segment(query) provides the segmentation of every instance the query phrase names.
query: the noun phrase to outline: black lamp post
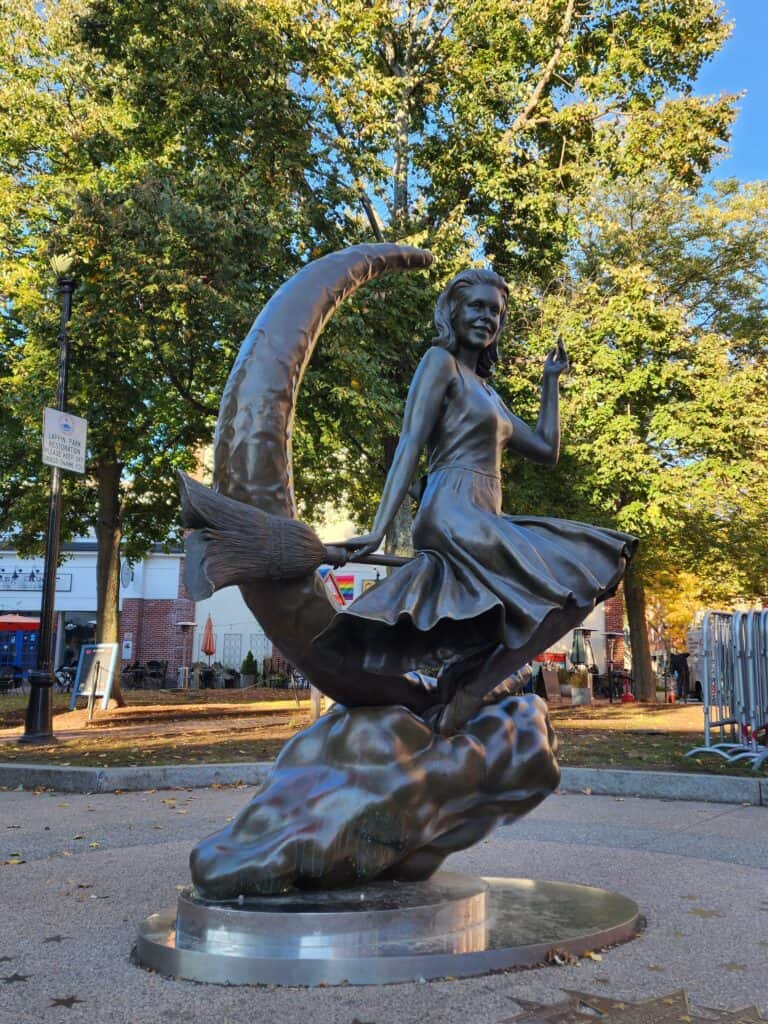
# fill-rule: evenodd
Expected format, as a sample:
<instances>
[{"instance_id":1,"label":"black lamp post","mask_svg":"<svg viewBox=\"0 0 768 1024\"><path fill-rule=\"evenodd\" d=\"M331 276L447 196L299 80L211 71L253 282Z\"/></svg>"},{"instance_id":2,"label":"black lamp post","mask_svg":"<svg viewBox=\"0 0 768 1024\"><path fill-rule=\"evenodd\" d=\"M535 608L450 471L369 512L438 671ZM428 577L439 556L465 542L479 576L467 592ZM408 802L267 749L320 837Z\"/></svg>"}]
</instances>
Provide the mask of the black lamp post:
<instances>
[{"instance_id":1,"label":"black lamp post","mask_svg":"<svg viewBox=\"0 0 768 1024\"><path fill-rule=\"evenodd\" d=\"M53 646L56 578L59 556L61 512L61 467L53 466L51 470L51 486L47 530L36 669L29 674L30 695L25 717L25 730L18 742L24 744L49 744L55 742L52 727L52 691L54 683ZM64 412L66 407L69 349L67 326L70 318L75 281L70 274L73 258L68 256L57 256L50 261L57 278L57 287L61 300L60 328L58 333L59 355L56 401L56 410Z\"/></svg>"}]
</instances>

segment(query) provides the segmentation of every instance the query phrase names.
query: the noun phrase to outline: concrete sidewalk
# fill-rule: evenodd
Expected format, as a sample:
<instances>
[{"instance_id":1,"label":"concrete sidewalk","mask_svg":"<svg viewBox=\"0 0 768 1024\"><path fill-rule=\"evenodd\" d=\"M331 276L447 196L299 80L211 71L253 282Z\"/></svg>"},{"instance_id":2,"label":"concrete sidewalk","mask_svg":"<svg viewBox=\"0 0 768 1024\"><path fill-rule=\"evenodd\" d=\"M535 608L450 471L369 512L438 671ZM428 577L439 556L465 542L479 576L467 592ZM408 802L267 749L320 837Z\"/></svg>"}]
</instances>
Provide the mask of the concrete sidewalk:
<instances>
[{"instance_id":1,"label":"concrete sidewalk","mask_svg":"<svg viewBox=\"0 0 768 1024\"><path fill-rule=\"evenodd\" d=\"M549 967L462 980L376 987L312 989L226 988L169 980L134 967L128 959L139 922L150 913L174 904L178 886L188 882L187 857L193 844L240 810L253 790L245 787L87 795L19 792L0 792L0 897L3 907L0 934L0 1023L7 1024L108 1021L112 1024L244 1022L335 1024L500 1024L519 1011L517 997L557 1003L567 988L636 1001L686 987L695 1003L733 1008L754 1002L768 1011L768 812L766 808L558 793L516 826L503 828L475 848L449 858L446 867L468 873L553 879L603 886L635 899L648 920L647 930L633 942L602 953L602 961L582 960L578 966ZM51 1003L72 996L79 1000L69 1007Z\"/></svg>"}]
</instances>

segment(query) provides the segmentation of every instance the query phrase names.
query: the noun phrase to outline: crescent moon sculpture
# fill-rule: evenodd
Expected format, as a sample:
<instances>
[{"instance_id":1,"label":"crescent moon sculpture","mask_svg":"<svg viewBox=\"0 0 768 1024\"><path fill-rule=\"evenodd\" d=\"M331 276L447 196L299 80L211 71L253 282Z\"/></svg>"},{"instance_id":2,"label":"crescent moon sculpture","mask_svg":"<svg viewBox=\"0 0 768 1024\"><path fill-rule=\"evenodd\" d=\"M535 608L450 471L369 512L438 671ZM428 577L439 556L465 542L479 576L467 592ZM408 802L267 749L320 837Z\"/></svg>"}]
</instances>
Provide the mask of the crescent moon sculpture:
<instances>
[{"instance_id":1,"label":"crescent moon sculpture","mask_svg":"<svg viewBox=\"0 0 768 1024\"><path fill-rule=\"evenodd\" d=\"M427 269L433 260L430 252L412 247L384 243L355 246L314 260L281 287L263 308L243 343L224 390L214 442L214 492L273 516L271 546L284 547L285 528L275 519L295 520L296 512L292 473L291 447L296 400L300 384L321 331L339 305L365 283L387 272ZM233 524L237 506L225 503L182 475L181 485L187 526L232 523L230 534L222 539L222 564L213 572L218 582L206 586L200 566L209 556L204 549L211 533L188 537L185 576L188 591L198 600L223 583L238 582L246 604L282 653L323 693L345 706L402 705L420 713L435 702L434 683L417 673L404 676L358 672L352 680L339 660L314 650L310 642L329 624L335 613L321 580L310 572L293 579L249 575L249 552L239 548L240 524Z\"/></svg>"},{"instance_id":2,"label":"crescent moon sculpture","mask_svg":"<svg viewBox=\"0 0 768 1024\"><path fill-rule=\"evenodd\" d=\"M497 692L457 736L439 736L422 716L437 701L435 681L418 673L391 675L345 670L340 656L313 648L312 641L332 621L335 611L314 568L334 555L296 517L291 464L291 441L297 392L319 334L338 305L363 284L386 272L425 269L433 259L428 251L391 244L355 246L314 261L283 285L261 312L244 341L225 388L215 438L213 491L181 476L184 522L193 529L186 542L185 582L192 597L203 598L221 586L238 584L245 602L282 653L339 706L287 743L262 790L232 822L197 845L191 856L192 877L199 896L214 900L283 892L293 887L335 888L380 878L412 880L429 877L449 853L476 843L501 820L510 822L529 811L556 787L560 778L545 704L533 695L512 696Z\"/></svg>"}]
</instances>

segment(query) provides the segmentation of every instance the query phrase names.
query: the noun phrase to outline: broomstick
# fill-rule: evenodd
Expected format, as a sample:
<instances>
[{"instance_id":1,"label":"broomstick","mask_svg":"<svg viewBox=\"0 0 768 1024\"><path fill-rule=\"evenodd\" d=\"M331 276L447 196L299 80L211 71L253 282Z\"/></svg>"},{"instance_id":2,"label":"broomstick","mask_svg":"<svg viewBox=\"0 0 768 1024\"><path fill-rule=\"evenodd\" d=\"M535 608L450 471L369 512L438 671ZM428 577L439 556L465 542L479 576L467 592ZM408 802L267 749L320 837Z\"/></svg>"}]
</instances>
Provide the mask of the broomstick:
<instances>
[{"instance_id":1,"label":"broomstick","mask_svg":"<svg viewBox=\"0 0 768 1024\"><path fill-rule=\"evenodd\" d=\"M347 550L341 546L325 545L308 525L296 519L273 515L255 507L224 496L206 487L183 473L178 472L183 525L193 530L185 539L185 557L184 580L187 591L194 600L203 600L221 588L265 578L276 580L298 578L310 575L322 564L343 565L349 560ZM410 559L388 555L372 555L353 558L357 563L398 567L406 564Z\"/></svg>"}]
</instances>

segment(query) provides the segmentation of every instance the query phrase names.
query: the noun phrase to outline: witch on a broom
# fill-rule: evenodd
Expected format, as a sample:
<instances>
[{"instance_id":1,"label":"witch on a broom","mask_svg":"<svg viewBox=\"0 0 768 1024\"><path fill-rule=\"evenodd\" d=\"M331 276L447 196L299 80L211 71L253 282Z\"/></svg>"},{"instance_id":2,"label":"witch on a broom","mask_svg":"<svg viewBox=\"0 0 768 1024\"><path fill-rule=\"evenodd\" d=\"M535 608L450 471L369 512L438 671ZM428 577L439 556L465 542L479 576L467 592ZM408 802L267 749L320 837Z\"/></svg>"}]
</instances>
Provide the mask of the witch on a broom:
<instances>
[{"instance_id":1,"label":"witch on a broom","mask_svg":"<svg viewBox=\"0 0 768 1024\"><path fill-rule=\"evenodd\" d=\"M435 315L437 335L417 368L407 398L402 432L371 533L325 547L308 527L295 519L290 474L290 433L295 395L317 335L337 303L361 283L360 260L374 277L383 271L427 264L428 254L395 246L369 246L332 254L341 259L298 289L295 283L324 260L310 266L276 294L246 339L224 395L217 432L214 493L183 477L185 522L196 529L187 542L187 587L198 598L234 582L275 643L315 685L345 706L402 704L431 721L438 732L449 736L462 728L484 702L523 683L519 672L527 662L577 624L618 585L636 543L634 537L611 530L557 519L501 513L501 453L506 449L537 462L553 465L559 457L559 377L569 366L560 340L545 361L539 418L533 429L508 409L488 382L498 358L509 293L503 278L488 270L467 270L454 277L438 299ZM384 579L340 611L325 607L313 573L321 563L342 564L349 560L400 564ZM405 560L373 555L413 482L421 452L427 448L428 471L413 529L414 558ZM441 665L436 681L416 671L425 664Z\"/></svg>"}]
</instances>

